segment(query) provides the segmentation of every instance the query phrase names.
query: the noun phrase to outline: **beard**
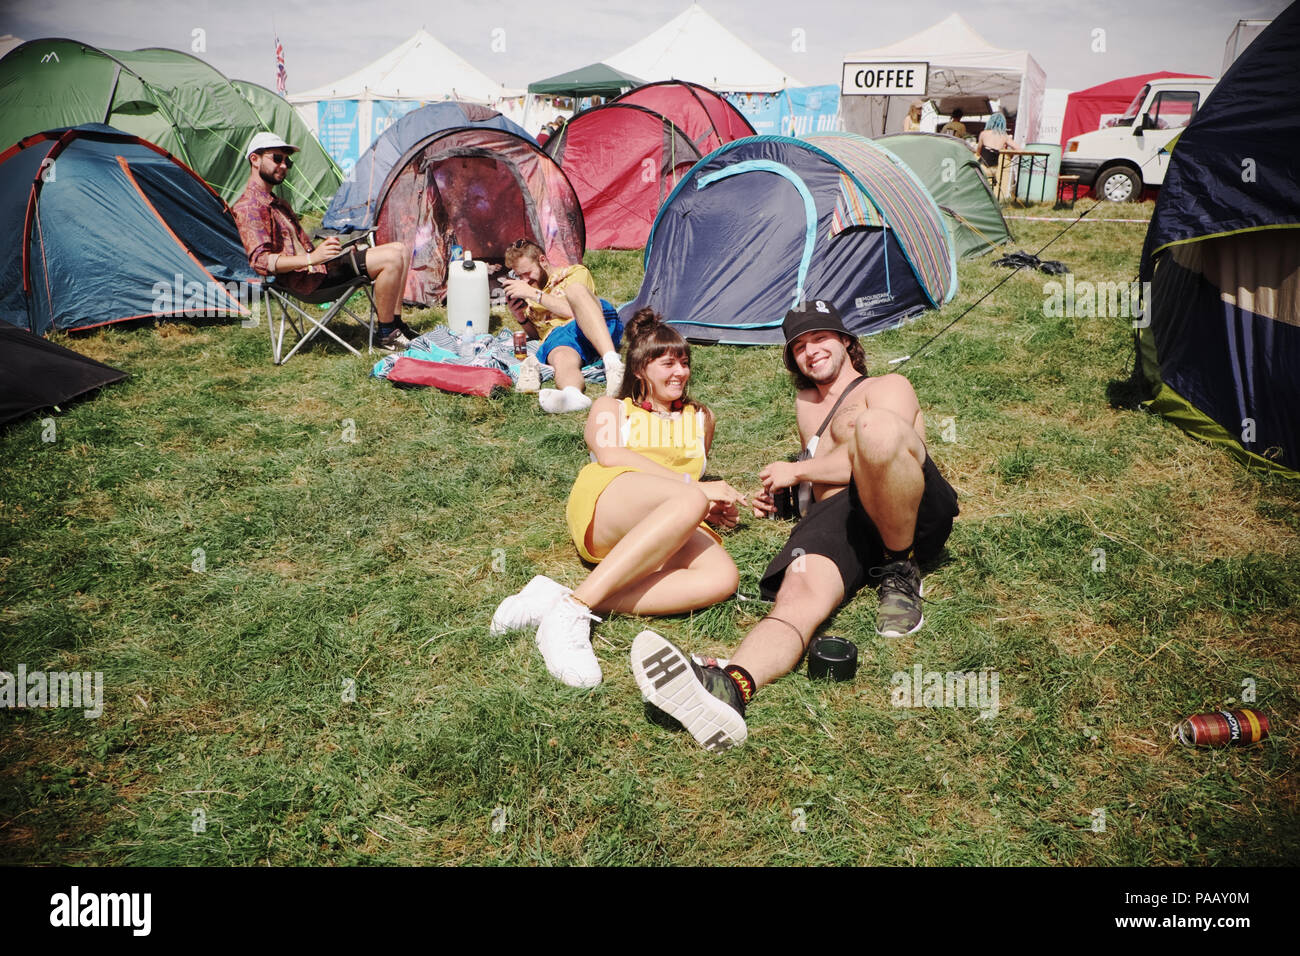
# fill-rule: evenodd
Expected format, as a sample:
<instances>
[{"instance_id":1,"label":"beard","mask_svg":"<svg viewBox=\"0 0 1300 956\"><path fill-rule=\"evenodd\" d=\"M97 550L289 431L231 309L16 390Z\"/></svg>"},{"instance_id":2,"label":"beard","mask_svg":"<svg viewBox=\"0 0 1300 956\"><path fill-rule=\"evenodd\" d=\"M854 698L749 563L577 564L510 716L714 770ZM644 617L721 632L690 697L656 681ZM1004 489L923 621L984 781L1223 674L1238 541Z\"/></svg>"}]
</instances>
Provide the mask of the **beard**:
<instances>
[{"instance_id":1,"label":"beard","mask_svg":"<svg viewBox=\"0 0 1300 956\"><path fill-rule=\"evenodd\" d=\"M275 173L269 174L259 169L259 175L263 181L263 182L272 187L279 185L282 180L277 178Z\"/></svg>"},{"instance_id":2,"label":"beard","mask_svg":"<svg viewBox=\"0 0 1300 956\"><path fill-rule=\"evenodd\" d=\"M817 384L834 381L839 375L848 355L843 352L832 354L813 371L801 369L806 378Z\"/></svg>"}]
</instances>

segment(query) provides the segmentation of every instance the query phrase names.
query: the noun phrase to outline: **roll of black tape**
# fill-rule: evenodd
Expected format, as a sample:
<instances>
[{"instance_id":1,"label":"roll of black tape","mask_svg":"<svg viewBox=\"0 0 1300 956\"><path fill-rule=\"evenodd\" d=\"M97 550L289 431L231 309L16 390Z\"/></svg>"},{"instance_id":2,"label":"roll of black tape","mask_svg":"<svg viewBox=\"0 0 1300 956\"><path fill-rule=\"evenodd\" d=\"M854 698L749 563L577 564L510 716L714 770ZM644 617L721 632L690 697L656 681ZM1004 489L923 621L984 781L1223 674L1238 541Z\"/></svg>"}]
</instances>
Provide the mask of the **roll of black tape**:
<instances>
[{"instance_id":1,"label":"roll of black tape","mask_svg":"<svg viewBox=\"0 0 1300 956\"><path fill-rule=\"evenodd\" d=\"M858 664L858 653L856 645L846 639L832 636L821 636L813 639L808 651L808 675L810 679L828 678L835 681L850 681L855 677Z\"/></svg>"}]
</instances>

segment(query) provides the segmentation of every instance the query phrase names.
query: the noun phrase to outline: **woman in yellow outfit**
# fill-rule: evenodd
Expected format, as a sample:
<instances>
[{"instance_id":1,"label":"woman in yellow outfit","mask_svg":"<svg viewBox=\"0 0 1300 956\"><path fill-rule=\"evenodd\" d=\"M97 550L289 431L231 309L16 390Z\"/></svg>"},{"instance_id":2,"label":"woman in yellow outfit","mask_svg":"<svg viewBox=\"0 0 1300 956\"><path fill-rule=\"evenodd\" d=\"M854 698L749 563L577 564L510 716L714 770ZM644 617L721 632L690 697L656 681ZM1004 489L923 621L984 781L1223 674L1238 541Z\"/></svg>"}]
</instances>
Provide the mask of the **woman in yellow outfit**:
<instances>
[{"instance_id":1,"label":"woman in yellow outfit","mask_svg":"<svg viewBox=\"0 0 1300 956\"><path fill-rule=\"evenodd\" d=\"M592 403L584 434L593 459L578 475L568 501L567 522L580 555L597 566L573 591L541 575L500 605L492 621L493 633L537 624L536 640L551 674L571 686L595 687L603 676L590 644L591 611L659 615L679 613L716 604L735 593L739 572L710 525L734 528L744 497L724 481L701 481L714 432L713 414L687 396L690 367L690 346L651 310L642 309L625 328L626 372L619 398L604 396Z\"/></svg>"}]
</instances>

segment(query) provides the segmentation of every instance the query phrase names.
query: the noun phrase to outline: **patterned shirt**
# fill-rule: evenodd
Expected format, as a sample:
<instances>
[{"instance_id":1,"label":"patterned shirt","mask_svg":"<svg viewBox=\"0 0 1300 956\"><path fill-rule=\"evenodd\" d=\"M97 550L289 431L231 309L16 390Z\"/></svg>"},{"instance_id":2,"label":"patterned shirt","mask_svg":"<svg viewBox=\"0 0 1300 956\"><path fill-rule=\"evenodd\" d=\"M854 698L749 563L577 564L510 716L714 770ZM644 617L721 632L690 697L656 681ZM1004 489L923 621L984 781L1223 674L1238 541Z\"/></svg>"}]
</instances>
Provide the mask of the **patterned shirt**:
<instances>
[{"instance_id":1,"label":"patterned shirt","mask_svg":"<svg viewBox=\"0 0 1300 956\"><path fill-rule=\"evenodd\" d=\"M542 290L543 294L563 294L563 290L568 286L576 283L584 286L595 295L595 284L590 272L585 266L580 264L559 267L549 273L547 283ZM538 333L539 340L543 340L556 327L572 320L562 316L558 316L533 302L528 302L527 313Z\"/></svg>"},{"instance_id":2,"label":"patterned shirt","mask_svg":"<svg viewBox=\"0 0 1300 956\"><path fill-rule=\"evenodd\" d=\"M252 269L262 275L272 275L269 260L272 254L297 256L309 254L315 247L289 205L258 181L251 181L232 209ZM276 283L296 292L309 293L319 287L327 271L323 263L278 276Z\"/></svg>"}]
</instances>

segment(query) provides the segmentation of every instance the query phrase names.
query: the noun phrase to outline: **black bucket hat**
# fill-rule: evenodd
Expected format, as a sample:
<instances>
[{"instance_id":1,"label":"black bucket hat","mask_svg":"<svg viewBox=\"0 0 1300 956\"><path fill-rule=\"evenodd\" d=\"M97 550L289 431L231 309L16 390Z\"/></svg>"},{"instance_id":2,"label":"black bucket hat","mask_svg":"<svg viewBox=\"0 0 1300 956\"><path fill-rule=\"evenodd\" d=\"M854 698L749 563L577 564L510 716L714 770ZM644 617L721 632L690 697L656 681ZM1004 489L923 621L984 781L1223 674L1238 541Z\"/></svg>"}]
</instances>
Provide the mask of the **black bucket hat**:
<instances>
[{"instance_id":1,"label":"black bucket hat","mask_svg":"<svg viewBox=\"0 0 1300 956\"><path fill-rule=\"evenodd\" d=\"M786 314L782 328L785 340L784 355L784 364L789 371L796 371L792 358L791 344L801 335L816 331L831 331L852 337L852 333L847 330L835 305L831 301L817 299L802 302Z\"/></svg>"}]
</instances>

